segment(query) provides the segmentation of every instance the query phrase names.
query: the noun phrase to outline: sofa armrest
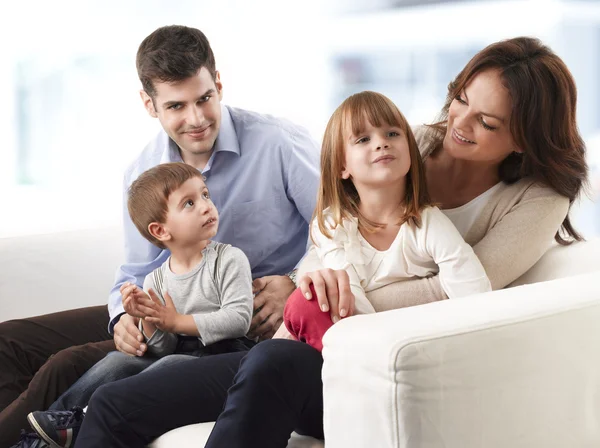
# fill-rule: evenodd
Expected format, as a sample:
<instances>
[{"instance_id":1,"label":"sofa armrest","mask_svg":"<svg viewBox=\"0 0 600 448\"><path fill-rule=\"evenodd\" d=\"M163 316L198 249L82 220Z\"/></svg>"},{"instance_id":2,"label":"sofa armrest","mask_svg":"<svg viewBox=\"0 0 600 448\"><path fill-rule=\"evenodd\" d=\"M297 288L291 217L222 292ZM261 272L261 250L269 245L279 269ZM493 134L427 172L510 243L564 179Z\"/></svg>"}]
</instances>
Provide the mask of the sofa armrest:
<instances>
[{"instance_id":1,"label":"sofa armrest","mask_svg":"<svg viewBox=\"0 0 600 448\"><path fill-rule=\"evenodd\" d=\"M324 423L326 446L330 448L357 446L418 448L593 447L600 446L600 299L600 270L593 273L393 311L349 318L333 326L324 337Z\"/></svg>"}]
</instances>

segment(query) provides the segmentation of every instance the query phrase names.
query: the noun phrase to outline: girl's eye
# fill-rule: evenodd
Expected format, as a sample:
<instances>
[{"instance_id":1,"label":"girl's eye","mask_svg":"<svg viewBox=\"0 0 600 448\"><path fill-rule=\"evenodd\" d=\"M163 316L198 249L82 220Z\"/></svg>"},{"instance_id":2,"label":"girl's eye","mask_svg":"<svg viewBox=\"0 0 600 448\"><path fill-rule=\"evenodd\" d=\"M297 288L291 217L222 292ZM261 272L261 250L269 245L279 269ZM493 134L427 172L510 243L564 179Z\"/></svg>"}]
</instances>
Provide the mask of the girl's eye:
<instances>
[{"instance_id":1,"label":"girl's eye","mask_svg":"<svg viewBox=\"0 0 600 448\"><path fill-rule=\"evenodd\" d=\"M484 129L488 130L489 131L493 131L497 129L496 127L493 127L489 125L484 121L482 117L480 117L479 120Z\"/></svg>"},{"instance_id":2,"label":"girl's eye","mask_svg":"<svg viewBox=\"0 0 600 448\"><path fill-rule=\"evenodd\" d=\"M186 201L184 205L184 208L192 207L194 205L194 201L190 199L191 200Z\"/></svg>"},{"instance_id":3,"label":"girl's eye","mask_svg":"<svg viewBox=\"0 0 600 448\"><path fill-rule=\"evenodd\" d=\"M395 137L401 135L398 132L394 131L390 131L388 134L389 137Z\"/></svg>"},{"instance_id":4,"label":"girl's eye","mask_svg":"<svg viewBox=\"0 0 600 448\"><path fill-rule=\"evenodd\" d=\"M202 193L203 198L208 200L210 199L210 195L206 190L204 193L203 191L203 195Z\"/></svg>"},{"instance_id":5,"label":"girl's eye","mask_svg":"<svg viewBox=\"0 0 600 448\"><path fill-rule=\"evenodd\" d=\"M368 137L363 137L359 139L358 139L356 143L364 143L369 141L371 139Z\"/></svg>"}]
</instances>

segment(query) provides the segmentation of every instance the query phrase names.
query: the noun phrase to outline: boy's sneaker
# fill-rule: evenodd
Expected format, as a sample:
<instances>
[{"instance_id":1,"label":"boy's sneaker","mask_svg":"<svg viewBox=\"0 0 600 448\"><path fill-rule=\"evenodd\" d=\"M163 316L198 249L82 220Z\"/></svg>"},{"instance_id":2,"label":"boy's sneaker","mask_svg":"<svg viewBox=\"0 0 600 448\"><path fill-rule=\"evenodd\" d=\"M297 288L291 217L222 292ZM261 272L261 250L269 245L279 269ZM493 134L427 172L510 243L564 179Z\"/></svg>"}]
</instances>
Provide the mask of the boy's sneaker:
<instances>
[{"instance_id":1,"label":"boy's sneaker","mask_svg":"<svg viewBox=\"0 0 600 448\"><path fill-rule=\"evenodd\" d=\"M29 414L27 418L30 425L35 432L46 442L53 448L73 447L85 415L81 407L75 407L68 411L36 411Z\"/></svg>"},{"instance_id":2,"label":"boy's sneaker","mask_svg":"<svg viewBox=\"0 0 600 448\"><path fill-rule=\"evenodd\" d=\"M12 446L11 448L47 448L49 445L43 440L35 433L27 433L23 430L21 430L20 440L17 444Z\"/></svg>"}]
</instances>

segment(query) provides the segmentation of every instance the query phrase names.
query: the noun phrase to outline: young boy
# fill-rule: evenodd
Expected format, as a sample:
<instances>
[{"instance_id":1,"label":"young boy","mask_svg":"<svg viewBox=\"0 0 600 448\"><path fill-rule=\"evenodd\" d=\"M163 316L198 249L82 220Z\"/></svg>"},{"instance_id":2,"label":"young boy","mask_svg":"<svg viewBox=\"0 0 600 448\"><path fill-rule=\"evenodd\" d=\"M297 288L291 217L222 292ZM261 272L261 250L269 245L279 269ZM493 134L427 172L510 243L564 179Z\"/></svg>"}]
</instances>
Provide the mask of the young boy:
<instances>
[{"instance_id":1,"label":"young boy","mask_svg":"<svg viewBox=\"0 0 600 448\"><path fill-rule=\"evenodd\" d=\"M146 276L143 289L136 287L123 298L123 307L129 315L140 318L140 329L145 337L149 357L132 357L117 351L110 353L65 393L77 397L82 406L87 403L95 389L88 386L85 376L89 375L117 380L134 375L152 364L156 366L177 362L197 356L248 350L254 343L245 337L251 323L253 300L251 271L249 261L239 248L209 240L217 233L219 217L200 172L189 165L182 163L165 163L157 166L143 173L130 187L128 195L128 210L132 220L139 232L154 245L170 251L170 257L159 267ZM28 415L29 424L50 446L67 446L63 428L69 419L70 439L73 444L83 417L83 412L59 411L33 412ZM77 387L79 383L87 385L83 389Z\"/></svg>"}]
</instances>

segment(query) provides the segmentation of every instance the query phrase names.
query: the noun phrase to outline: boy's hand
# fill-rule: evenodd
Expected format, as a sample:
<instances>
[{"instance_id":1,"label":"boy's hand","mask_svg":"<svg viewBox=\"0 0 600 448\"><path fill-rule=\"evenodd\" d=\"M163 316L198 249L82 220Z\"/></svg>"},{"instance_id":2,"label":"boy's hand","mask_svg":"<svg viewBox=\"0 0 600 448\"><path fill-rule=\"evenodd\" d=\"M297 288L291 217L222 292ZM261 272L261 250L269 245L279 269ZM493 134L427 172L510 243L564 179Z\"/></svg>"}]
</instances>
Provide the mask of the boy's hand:
<instances>
[{"instance_id":1,"label":"boy's hand","mask_svg":"<svg viewBox=\"0 0 600 448\"><path fill-rule=\"evenodd\" d=\"M133 317L142 318L145 316L138 307L140 302L140 299L144 298L150 300L147 294L140 288L136 285L128 282L121 286L120 290L122 297L122 302L125 312Z\"/></svg>"},{"instance_id":2,"label":"boy's hand","mask_svg":"<svg viewBox=\"0 0 600 448\"><path fill-rule=\"evenodd\" d=\"M146 296L139 299L138 304L138 308L143 315L144 320L155 325L156 327L165 332L175 333L179 333L178 328L182 315L177 312L169 293L164 293L165 304L164 306L152 288L148 291L150 298Z\"/></svg>"}]
</instances>

